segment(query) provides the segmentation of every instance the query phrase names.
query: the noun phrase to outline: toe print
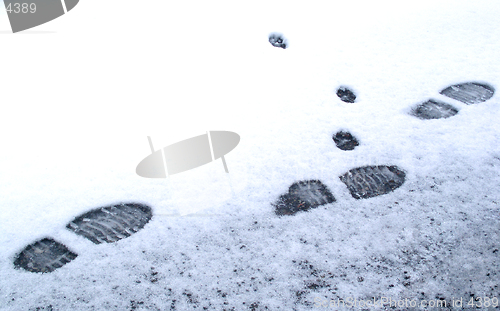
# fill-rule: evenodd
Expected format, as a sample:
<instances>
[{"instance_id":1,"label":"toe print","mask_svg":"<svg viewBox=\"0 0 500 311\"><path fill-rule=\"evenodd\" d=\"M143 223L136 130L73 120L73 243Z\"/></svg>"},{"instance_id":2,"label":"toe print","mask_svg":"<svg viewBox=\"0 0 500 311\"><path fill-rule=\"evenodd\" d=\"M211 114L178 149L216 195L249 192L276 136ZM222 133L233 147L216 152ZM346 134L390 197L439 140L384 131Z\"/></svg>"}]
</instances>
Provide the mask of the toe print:
<instances>
[{"instance_id":1,"label":"toe print","mask_svg":"<svg viewBox=\"0 0 500 311\"><path fill-rule=\"evenodd\" d=\"M440 93L441 94L453 99L457 100L469 105L483 102L489 99L493 96L495 91L493 87L489 85L475 82L467 82L450 86L442 90Z\"/></svg>"},{"instance_id":2,"label":"toe print","mask_svg":"<svg viewBox=\"0 0 500 311\"><path fill-rule=\"evenodd\" d=\"M365 199L389 193L402 185L405 180L405 173L396 166L388 166L383 165L379 166L368 166L356 168L349 171L340 177L340 180L345 183L352 196L356 199Z\"/></svg>"},{"instance_id":3,"label":"toe print","mask_svg":"<svg viewBox=\"0 0 500 311\"><path fill-rule=\"evenodd\" d=\"M42 273L51 272L76 258L78 255L72 252L64 245L50 238L45 238L25 247L25 249L19 253L14 262L14 266L17 268L22 268L30 272L40 272Z\"/></svg>"},{"instance_id":4,"label":"toe print","mask_svg":"<svg viewBox=\"0 0 500 311\"><path fill-rule=\"evenodd\" d=\"M289 192L281 196L275 204L277 215L292 215L300 211L306 211L313 208L336 201L329 189L319 180L309 180L307 181L300 181L293 184L289 187Z\"/></svg>"},{"instance_id":5,"label":"toe print","mask_svg":"<svg viewBox=\"0 0 500 311\"><path fill-rule=\"evenodd\" d=\"M110 243L118 241L131 235L144 227L147 222L151 219L152 215L151 208L145 205L139 204L122 204L118 205L104 207L90 211L76 218L66 226L67 228L79 235L83 236L96 244L105 242Z\"/></svg>"}]
</instances>

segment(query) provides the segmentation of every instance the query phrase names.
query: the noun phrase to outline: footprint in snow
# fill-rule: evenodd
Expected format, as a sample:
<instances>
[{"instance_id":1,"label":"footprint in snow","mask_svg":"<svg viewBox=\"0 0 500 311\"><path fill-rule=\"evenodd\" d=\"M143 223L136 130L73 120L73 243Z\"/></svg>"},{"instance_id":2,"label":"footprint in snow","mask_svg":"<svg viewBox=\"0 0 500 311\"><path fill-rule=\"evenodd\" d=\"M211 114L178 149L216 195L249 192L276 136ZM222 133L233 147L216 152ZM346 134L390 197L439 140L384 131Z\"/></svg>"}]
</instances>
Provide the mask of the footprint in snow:
<instances>
[{"instance_id":1,"label":"footprint in snow","mask_svg":"<svg viewBox=\"0 0 500 311\"><path fill-rule=\"evenodd\" d=\"M136 203L129 203L103 207L92 210L77 217L66 226L66 228L96 244L105 243L113 243L130 236L143 228L152 217L152 211L149 206ZM353 198L358 199L366 199L389 193L400 187L405 181L406 174L396 166L379 165L359 167L350 170L339 178L347 187ZM14 261L15 268L21 268L27 271L44 273L51 272L74 260L78 255L50 237L45 237L25 247L16 257ZM288 192L280 196L273 205L278 216L291 215L324 205L336 202L335 198L327 187L319 179L294 182L289 188ZM483 102L491 98L494 94L494 88L486 84L474 82L468 82L450 86L442 90L440 94L468 105ZM410 114L421 119L434 119L447 118L458 114L458 109L451 105L434 99L430 99L412 108ZM339 131L332 137L337 147L342 150L352 150L359 145L357 140L350 132ZM337 91L337 95L343 102L354 103L357 96L347 87L340 87ZM273 46L286 49L287 45L286 39L280 34L274 33L269 36L269 41Z\"/></svg>"},{"instance_id":2,"label":"footprint in snow","mask_svg":"<svg viewBox=\"0 0 500 311\"><path fill-rule=\"evenodd\" d=\"M440 94L468 105L480 103L488 100L493 96L495 91L493 87L487 84L475 82L467 82L453 85L452 85L440 91ZM423 120L434 119L448 118L457 114L460 111L455 107L449 104L433 99L428 100L419 104L412 108L410 114Z\"/></svg>"},{"instance_id":3,"label":"footprint in snow","mask_svg":"<svg viewBox=\"0 0 500 311\"><path fill-rule=\"evenodd\" d=\"M347 151L354 150L355 147L359 145L359 143L357 139L351 133L344 131L338 131L332 138L338 148L342 150Z\"/></svg>"},{"instance_id":4,"label":"footprint in snow","mask_svg":"<svg viewBox=\"0 0 500 311\"><path fill-rule=\"evenodd\" d=\"M278 33L273 33L269 35L269 42L275 47L286 49L288 45L287 41L282 34Z\"/></svg>"},{"instance_id":5,"label":"footprint in snow","mask_svg":"<svg viewBox=\"0 0 500 311\"><path fill-rule=\"evenodd\" d=\"M150 207L144 204L132 203L126 203L127 204L112 205L99 208L92 210L77 217L66 226L67 229L72 231L77 234L86 238L95 244L116 242L122 239L130 236L143 228L149 221L152 217L152 211ZM21 268L30 272L39 272L44 273L51 272L61 267L76 258L78 255L70 250L64 245L47 236L25 247L16 257L14 264L15 268Z\"/></svg>"},{"instance_id":6,"label":"footprint in snow","mask_svg":"<svg viewBox=\"0 0 500 311\"><path fill-rule=\"evenodd\" d=\"M342 101L349 103L354 103L356 98L356 96L353 91L348 88L344 86L340 86L342 87L339 87L336 94Z\"/></svg>"},{"instance_id":7,"label":"footprint in snow","mask_svg":"<svg viewBox=\"0 0 500 311\"><path fill-rule=\"evenodd\" d=\"M339 177L342 182L346 185L354 199L365 199L386 194L393 191L401 186L405 181L406 173L396 166L378 165L380 166L371 166L359 167L351 170ZM323 205L336 202L335 198L327 187L320 180L309 180L296 182L290 186L288 193L281 195L273 205L278 216L289 215L293 215L300 211L307 211L313 208Z\"/></svg>"}]
</instances>

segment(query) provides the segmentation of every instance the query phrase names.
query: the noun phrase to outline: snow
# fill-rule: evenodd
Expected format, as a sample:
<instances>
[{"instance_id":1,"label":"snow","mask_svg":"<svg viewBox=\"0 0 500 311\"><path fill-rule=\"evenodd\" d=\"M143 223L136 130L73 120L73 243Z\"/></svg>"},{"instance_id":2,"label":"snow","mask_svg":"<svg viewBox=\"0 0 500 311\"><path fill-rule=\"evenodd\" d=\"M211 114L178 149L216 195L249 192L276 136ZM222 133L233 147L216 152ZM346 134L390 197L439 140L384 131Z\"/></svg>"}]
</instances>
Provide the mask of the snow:
<instances>
[{"instance_id":1,"label":"snow","mask_svg":"<svg viewBox=\"0 0 500 311\"><path fill-rule=\"evenodd\" d=\"M36 28L12 36L5 12L0 19L3 59L0 77L2 93L0 173L0 309L5 310L69 310L190 310L194 309L223 310L301 310L322 309L314 301L381 298L426 300L479 297L500 298L499 204L500 166L499 101L497 93L484 103L469 106L439 94L445 86L468 81L485 82L499 90L500 5L489 1L420 1L409 4L393 1L313 1L307 5L280 1L238 3L226 1L179 3L152 1L141 7L112 0L98 5L82 0L70 13ZM165 179L151 180L135 175L135 166L151 152L147 138L150 134L156 149L211 130L230 130L242 136L239 146L225 156L230 174L225 173L221 160ZM96 245L64 228L74 217L91 209L121 202L139 202L153 207L153 219L137 234L112 244ZM338 177L349 170L365 165L396 165L407 173L405 184L389 194L356 201ZM26 245L49 235L80 256L53 273L39 274L13 269L13 259ZM275 216L272 204L297 180L317 180L327 185L337 202L285 217ZM441 100L460 110L457 115L446 119L422 120L408 114L413 106L429 99ZM361 144L351 152L337 149L331 137L342 129L350 132ZM350 87L356 94L356 103L344 103L335 95L338 86ZM289 44L286 50L273 47L266 38L273 32L283 33Z\"/></svg>"}]
</instances>

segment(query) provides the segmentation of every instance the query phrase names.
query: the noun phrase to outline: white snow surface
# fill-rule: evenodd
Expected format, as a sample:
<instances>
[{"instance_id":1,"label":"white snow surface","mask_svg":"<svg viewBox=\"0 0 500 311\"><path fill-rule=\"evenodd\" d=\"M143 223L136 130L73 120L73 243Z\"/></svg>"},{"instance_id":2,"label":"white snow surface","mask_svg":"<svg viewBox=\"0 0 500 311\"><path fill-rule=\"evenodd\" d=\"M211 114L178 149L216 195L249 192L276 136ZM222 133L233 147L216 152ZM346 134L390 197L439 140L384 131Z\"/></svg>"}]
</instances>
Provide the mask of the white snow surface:
<instances>
[{"instance_id":1,"label":"white snow surface","mask_svg":"<svg viewBox=\"0 0 500 311\"><path fill-rule=\"evenodd\" d=\"M317 302L341 299L444 299L448 304L455 298L485 297L500 299L500 96L500 2L483 0L469 1L281 1L191 1L180 4L157 0L141 3L113 0L101 2L82 0L69 14L26 32L11 35L6 13L0 16L3 61L0 73L1 104L0 203L0 310L334 310ZM151 152L146 136L151 136L156 149L211 130L230 130L242 136L239 146L225 156L230 174L225 174L221 160L166 179L144 179L135 174L136 165ZM140 202L153 208L153 218L140 232L115 243L97 245L65 229L66 223L90 209L122 202ZM355 200L338 177L351 169L367 165L396 165L406 173L406 182L391 193L368 199ZM26 245L50 236L79 255L76 259L51 273L32 273L14 268L13 260ZM277 217L271 204L297 180L319 179L333 192L336 202L290 216ZM439 94L445 86L468 81L486 82L498 91L489 101L469 106ZM422 120L408 114L412 107L432 97L459 108L458 115L445 119ZM350 131L361 143L352 152L337 149L331 136L340 130ZM353 104L343 102L334 94L340 85L353 89L358 97ZM271 32L282 32L289 42L289 49L274 48L267 40Z\"/></svg>"}]
</instances>

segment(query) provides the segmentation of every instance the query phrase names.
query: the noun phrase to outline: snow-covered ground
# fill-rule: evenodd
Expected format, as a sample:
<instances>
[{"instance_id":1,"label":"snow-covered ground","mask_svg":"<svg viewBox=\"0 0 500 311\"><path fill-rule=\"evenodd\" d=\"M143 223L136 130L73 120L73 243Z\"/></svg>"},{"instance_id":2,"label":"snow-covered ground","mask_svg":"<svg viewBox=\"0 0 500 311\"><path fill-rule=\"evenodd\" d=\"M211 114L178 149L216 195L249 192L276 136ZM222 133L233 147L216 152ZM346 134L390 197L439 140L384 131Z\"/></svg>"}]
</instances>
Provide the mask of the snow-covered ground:
<instances>
[{"instance_id":1,"label":"snow-covered ground","mask_svg":"<svg viewBox=\"0 0 500 311\"><path fill-rule=\"evenodd\" d=\"M0 236L0 310L333 310L328 301L356 299L429 300L444 299L448 304L461 297L465 308L473 295L491 303L500 298L500 102L498 92L484 103L469 106L439 94L444 87L461 82L480 81L500 89L500 4L493 1L315 1L299 3L291 1L199 1L176 4L171 1L127 2L82 0L75 9L58 19L25 32L11 35L6 13L0 10L1 69ZM146 136L150 135L156 149L213 130L230 130L242 136L239 146L225 156L230 174L225 174L221 160L166 179L144 179L135 174L136 165L151 152ZM153 207L153 218L141 231L116 243L96 245L64 228L76 216L91 209L121 202L139 202ZM351 169L367 165L396 165L406 172L406 182L392 193L356 201L338 177ZM41 274L14 269L13 260L25 246L43 237L52 237L79 255L76 259L53 272ZM271 204L297 180L320 179L333 193L336 202L290 216L277 217ZM448 119L422 120L410 115L408 109L432 97L457 107L460 113ZM349 130L361 143L353 151L338 150L331 136L340 130ZM354 104L344 103L334 94L341 84L353 89L358 97ZM285 51L268 43L270 32L282 32L290 44Z\"/></svg>"}]
</instances>

